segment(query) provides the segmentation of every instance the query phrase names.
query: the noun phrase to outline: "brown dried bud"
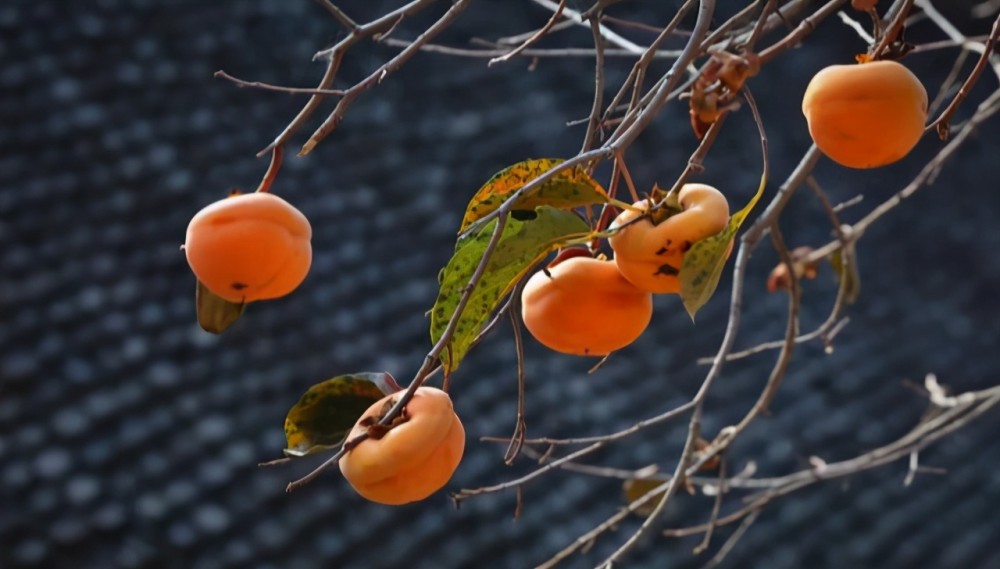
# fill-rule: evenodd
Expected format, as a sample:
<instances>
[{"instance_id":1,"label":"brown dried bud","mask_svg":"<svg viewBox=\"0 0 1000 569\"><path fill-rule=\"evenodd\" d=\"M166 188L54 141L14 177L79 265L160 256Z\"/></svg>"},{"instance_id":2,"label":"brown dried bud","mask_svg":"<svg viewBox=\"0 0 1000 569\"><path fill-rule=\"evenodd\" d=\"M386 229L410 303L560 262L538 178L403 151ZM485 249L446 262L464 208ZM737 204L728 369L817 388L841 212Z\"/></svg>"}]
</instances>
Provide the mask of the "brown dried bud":
<instances>
[{"instance_id":1,"label":"brown dried bud","mask_svg":"<svg viewBox=\"0 0 1000 569\"><path fill-rule=\"evenodd\" d=\"M802 246L796 248L789 253L792 261L792 267L798 279L805 279L813 280L817 275L818 268L816 262L806 263L805 260L813 250L810 246ZM791 284L791 275L788 268L784 263L780 263L772 271L767 280L767 290L772 293L781 290L787 290Z\"/></svg>"},{"instance_id":2,"label":"brown dried bud","mask_svg":"<svg viewBox=\"0 0 1000 569\"><path fill-rule=\"evenodd\" d=\"M702 438L700 437L694 441L694 452L692 458L695 462L699 460L706 450L710 447L710 443ZM714 471L720 466L721 460L721 456L717 454L706 461L699 469L701 471Z\"/></svg>"}]
</instances>

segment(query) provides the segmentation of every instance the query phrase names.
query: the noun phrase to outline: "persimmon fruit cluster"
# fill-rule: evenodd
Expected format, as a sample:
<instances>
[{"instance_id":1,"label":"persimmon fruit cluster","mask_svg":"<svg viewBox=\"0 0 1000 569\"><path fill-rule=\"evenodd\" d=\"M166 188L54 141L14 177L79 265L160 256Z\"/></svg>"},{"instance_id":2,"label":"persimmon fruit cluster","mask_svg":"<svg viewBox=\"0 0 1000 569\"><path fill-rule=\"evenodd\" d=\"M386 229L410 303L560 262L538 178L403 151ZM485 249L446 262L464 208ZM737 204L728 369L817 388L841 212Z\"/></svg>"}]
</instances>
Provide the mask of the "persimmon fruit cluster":
<instances>
[{"instance_id":1,"label":"persimmon fruit cluster","mask_svg":"<svg viewBox=\"0 0 1000 569\"><path fill-rule=\"evenodd\" d=\"M807 120L810 135L820 150L834 161L846 167L863 169L880 167L900 160L914 148L923 134L928 110L927 92L917 77L903 65L894 61L883 60L847 65L833 65L820 70L811 80L806 89L802 102L802 110Z\"/></svg>"},{"instance_id":2,"label":"persimmon fruit cluster","mask_svg":"<svg viewBox=\"0 0 1000 569\"><path fill-rule=\"evenodd\" d=\"M464 427L454 411L451 399L447 393L434 387L423 386L418 388L398 419L398 424L392 424L388 430L376 436L373 427L402 395L402 392L389 395L371 405L359 419L347 437L348 441L367 433L369 437L347 452L339 461L340 471L358 494L371 501L387 505L399 505L425 499L440 489L449 481L463 456L465 441Z\"/></svg>"},{"instance_id":3,"label":"persimmon fruit cluster","mask_svg":"<svg viewBox=\"0 0 1000 569\"><path fill-rule=\"evenodd\" d=\"M266 191L244 194L235 194L206 206L191 219L187 228L184 250L189 264L197 279L213 293L230 302L241 303L278 298L289 294L303 282L310 268L312 256L311 241L312 229L307 217L284 199Z\"/></svg>"},{"instance_id":4,"label":"persimmon fruit cluster","mask_svg":"<svg viewBox=\"0 0 1000 569\"><path fill-rule=\"evenodd\" d=\"M586 356L605 356L630 344L640 336L651 321L653 308L652 294L680 293L679 275L685 255L694 243L720 233L729 223L729 205L723 194L713 187L702 184L684 184L677 194L677 209L654 221L647 201L635 202L633 209L622 212L609 226L615 233L607 240L614 253L613 261L581 255L557 259L544 270L533 274L526 283L521 296L521 313L525 326L534 338L550 349L567 354Z\"/></svg>"}]
</instances>

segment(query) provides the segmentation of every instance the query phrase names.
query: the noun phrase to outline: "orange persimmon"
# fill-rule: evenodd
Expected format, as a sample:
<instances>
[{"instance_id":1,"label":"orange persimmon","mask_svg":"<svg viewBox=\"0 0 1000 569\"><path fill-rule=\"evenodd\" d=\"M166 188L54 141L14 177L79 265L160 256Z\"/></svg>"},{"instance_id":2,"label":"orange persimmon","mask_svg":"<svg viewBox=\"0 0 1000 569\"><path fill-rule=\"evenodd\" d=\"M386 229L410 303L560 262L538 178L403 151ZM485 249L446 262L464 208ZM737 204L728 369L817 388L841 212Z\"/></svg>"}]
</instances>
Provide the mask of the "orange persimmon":
<instances>
[{"instance_id":1,"label":"orange persimmon","mask_svg":"<svg viewBox=\"0 0 1000 569\"><path fill-rule=\"evenodd\" d=\"M883 60L857 64L829 66L818 72L808 84L802 103L802 110L807 120L810 135L820 150L834 161L844 166L861 169L878 167L898 161L911 151L923 134L928 110L927 92L917 77L899 62Z\"/></svg>"},{"instance_id":2,"label":"orange persimmon","mask_svg":"<svg viewBox=\"0 0 1000 569\"><path fill-rule=\"evenodd\" d=\"M451 399L445 391L432 387L423 386L418 388L393 426L378 438L369 430L401 396L402 392L389 395L371 405L357 422L347 437L348 441L366 432L371 436L345 454L339 461L340 470L349 483L362 497L375 502L388 505L399 505L424 499L440 489L449 481L463 456L465 441L464 427L454 411Z\"/></svg>"},{"instance_id":3,"label":"orange persimmon","mask_svg":"<svg viewBox=\"0 0 1000 569\"><path fill-rule=\"evenodd\" d=\"M524 324L533 337L548 348L567 354L590 356L603 356L628 345L641 335L651 320L652 312L652 295L636 288L621 275L613 262L586 256L575 256L557 263L529 278L523 290L521 311Z\"/></svg>"},{"instance_id":4,"label":"orange persimmon","mask_svg":"<svg viewBox=\"0 0 1000 569\"><path fill-rule=\"evenodd\" d=\"M725 229L729 221L729 206L725 196L715 188L704 184L690 183L683 185L678 193L678 200L681 210L656 224L645 213L650 207L649 200L642 200L633 204L636 209L623 211L611 224L610 229L617 231L607 240L615 253L614 260L618 269L625 278L638 288L651 293L678 293L680 289L679 273L683 262L684 253L696 242L716 234Z\"/></svg>"},{"instance_id":5,"label":"orange persimmon","mask_svg":"<svg viewBox=\"0 0 1000 569\"><path fill-rule=\"evenodd\" d=\"M189 264L195 275L210 291L228 301L241 303L281 297L293 291L305 278L311 264L312 253L310 240L312 233L309 221L300 211L283 199L270 193L257 192L246 194L237 194L206 206L192 218L187 228L184 250Z\"/></svg>"}]
</instances>

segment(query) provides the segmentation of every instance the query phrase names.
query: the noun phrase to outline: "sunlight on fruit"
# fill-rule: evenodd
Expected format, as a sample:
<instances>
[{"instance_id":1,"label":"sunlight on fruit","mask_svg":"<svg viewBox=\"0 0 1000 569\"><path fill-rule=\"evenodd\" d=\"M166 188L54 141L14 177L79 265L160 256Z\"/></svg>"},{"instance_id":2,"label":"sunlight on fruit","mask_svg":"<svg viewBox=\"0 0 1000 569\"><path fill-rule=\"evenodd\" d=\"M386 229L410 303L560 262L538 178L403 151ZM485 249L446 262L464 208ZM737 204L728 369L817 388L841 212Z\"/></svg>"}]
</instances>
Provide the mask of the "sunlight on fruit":
<instances>
[{"instance_id":1,"label":"sunlight on fruit","mask_svg":"<svg viewBox=\"0 0 1000 569\"><path fill-rule=\"evenodd\" d=\"M196 276L211 292L228 301L242 303L281 297L290 293L305 279L311 265L312 253L310 240L312 233L309 221L300 211L283 199L270 193L257 192L232 196L210 204L197 213L188 224L184 248L189 265Z\"/></svg>"},{"instance_id":2,"label":"sunlight on fruit","mask_svg":"<svg viewBox=\"0 0 1000 569\"><path fill-rule=\"evenodd\" d=\"M462 424L455 412L448 394L436 388L423 386L418 388L404 409L403 420L379 438L369 438L345 454L339 462L341 472L355 490L366 499L386 505L399 505L424 499L440 489L449 481L464 454L465 432ZM371 405L354 426L346 440L350 440L368 431L370 424L377 421L403 394L397 393L388 396Z\"/></svg>"},{"instance_id":3,"label":"sunlight on fruit","mask_svg":"<svg viewBox=\"0 0 1000 569\"><path fill-rule=\"evenodd\" d=\"M704 184L691 183L683 185L678 194L678 202L683 210L654 225L651 219L641 215L651 207L647 199L632 204L639 210L625 210L611 223L611 229L621 228L607 240L615 253L615 262L622 275L638 288L651 293L678 293L680 289L679 273L683 263L684 254L695 243L720 232L727 226L729 219L729 206L725 196L715 188Z\"/></svg>"},{"instance_id":4,"label":"sunlight on fruit","mask_svg":"<svg viewBox=\"0 0 1000 569\"><path fill-rule=\"evenodd\" d=\"M650 322L652 314L652 300L649 294L637 289L621 275L613 262L589 257L575 256L535 274L527 281L522 296L522 315L525 325L534 338L544 345L558 352L584 356L603 356L628 345L640 336Z\"/></svg>"},{"instance_id":5,"label":"sunlight on fruit","mask_svg":"<svg viewBox=\"0 0 1000 569\"><path fill-rule=\"evenodd\" d=\"M893 61L875 61L870 63L829 66L817 73L810 82L803 97L802 106L811 137L822 152L839 164L853 168L875 168L896 162L906 156L914 147L922 136L927 117L928 99L926 90L915 75L902 65Z\"/></svg>"}]
</instances>

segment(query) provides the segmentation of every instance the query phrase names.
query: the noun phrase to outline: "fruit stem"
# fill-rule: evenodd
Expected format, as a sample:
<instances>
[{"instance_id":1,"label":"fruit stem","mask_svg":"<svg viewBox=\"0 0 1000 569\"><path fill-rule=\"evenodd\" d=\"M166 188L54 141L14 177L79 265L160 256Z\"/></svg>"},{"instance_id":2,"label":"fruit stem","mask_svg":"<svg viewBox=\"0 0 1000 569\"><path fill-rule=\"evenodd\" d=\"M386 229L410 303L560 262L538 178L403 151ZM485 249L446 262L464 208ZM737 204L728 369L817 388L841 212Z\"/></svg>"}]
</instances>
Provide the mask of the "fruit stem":
<instances>
[{"instance_id":1,"label":"fruit stem","mask_svg":"<svg viewBox=\"0 0 1000 569\"><path fill-rule=\"evenodd\" d=\"M256 191L259 192L268 192L277 175L282 163L283 153L283 146L279 145L274 147L272 150L272 154L271 161L267 170Z\"/></svg>"}]
</instances>

